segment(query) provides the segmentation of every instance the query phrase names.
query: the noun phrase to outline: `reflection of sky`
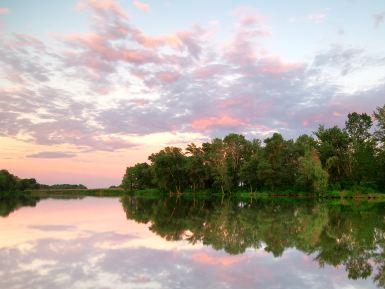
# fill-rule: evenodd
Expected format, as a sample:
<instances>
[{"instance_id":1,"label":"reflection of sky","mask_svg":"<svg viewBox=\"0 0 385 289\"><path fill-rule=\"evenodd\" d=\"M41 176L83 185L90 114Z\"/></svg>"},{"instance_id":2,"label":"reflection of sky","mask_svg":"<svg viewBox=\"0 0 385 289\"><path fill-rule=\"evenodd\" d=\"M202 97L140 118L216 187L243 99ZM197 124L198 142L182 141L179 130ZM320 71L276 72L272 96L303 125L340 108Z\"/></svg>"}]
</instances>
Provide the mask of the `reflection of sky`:
<instances>
[{"instance_id":1,"label":"reflection of sky","mask_svg":"<svg viewBox=\"0 0 385 289\"><path fill-rule=\"evenodd\" d=\"M262 249L248 250L242 255L229 255L223 251L216 251L200 244L190 245L184 241L172 242L166 241L148 230L148 226L127 220L118 199L112 198L88 198L81 200L42 200L35 208L25 207L0 220L0 288L14 289L25 288L168 288L376 288L369 280L349 280L343 267L337 268L326 266L322 269L312 261L313 257L304 254L294 249L287 250L280 258L276 258Z\"/></svg>"}]
</instances>

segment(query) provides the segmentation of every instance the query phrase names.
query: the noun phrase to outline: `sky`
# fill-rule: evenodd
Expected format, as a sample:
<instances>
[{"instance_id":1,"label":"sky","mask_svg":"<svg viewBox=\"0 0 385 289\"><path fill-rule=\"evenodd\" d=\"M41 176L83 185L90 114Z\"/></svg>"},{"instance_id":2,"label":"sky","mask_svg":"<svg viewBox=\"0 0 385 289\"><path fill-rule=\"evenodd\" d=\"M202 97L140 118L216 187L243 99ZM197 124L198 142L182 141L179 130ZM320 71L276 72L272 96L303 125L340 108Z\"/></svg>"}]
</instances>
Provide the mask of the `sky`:
<instances>
[{"instance_id":1,"label":"sky","mask_svg":"<svg viewBox=\"0 0 385 289\"><path fill-rule=\"evenodd\" d=\"M161 0L157 1L119 0L42 1L0 0L0 166L21 177L34 177L41 183L81 183L91 187L103 187L119 184L127 166L146 161L148 155L166 146L184 146L192 142L199 143L234 132L244 134L248 139L257 138L263 139L278 131L289 139L316 130L319 124L343 126L348 112L365 112L371 114L377 107L385 104L385 0L285 1L193 1Z\"/></svg>"}]
</instances>

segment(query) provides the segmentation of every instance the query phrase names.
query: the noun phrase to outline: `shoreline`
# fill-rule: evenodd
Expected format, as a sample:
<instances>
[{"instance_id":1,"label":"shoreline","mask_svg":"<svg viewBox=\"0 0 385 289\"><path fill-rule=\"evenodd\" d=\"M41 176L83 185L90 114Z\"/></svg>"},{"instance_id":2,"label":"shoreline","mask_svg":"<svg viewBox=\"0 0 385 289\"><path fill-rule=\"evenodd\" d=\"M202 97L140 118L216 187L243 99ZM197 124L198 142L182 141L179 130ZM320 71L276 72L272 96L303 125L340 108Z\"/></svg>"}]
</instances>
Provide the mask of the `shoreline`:
<instances>
[{"instance_id":1,"label":"shoreline","mask_svg":"<svg viewBox=\"0 0 385 289\"><path fill-rule=\"evenodd\" d=\"M278 199L282 198L297 199L313 199L336 200L355 200L359 201L370 200L378 200L385 201L385 193L377 192L379 193L372 193L362 194L349 191L334 191L329 193L317 195L300 192L257 192L239 191L223 194L219 192L198 191L194 192L172 193L163 192L157 189L139 190L130 192L123 189L116 188L112 189L72 189L50 190L29 190L24 192L32 197L79 196L112 197L116 197L129 195L133 196L142 197L170 196L181 197L221 197L225 198L230 197L250 198L255 199L274 198Z\"/></svg>"}]
</instances>

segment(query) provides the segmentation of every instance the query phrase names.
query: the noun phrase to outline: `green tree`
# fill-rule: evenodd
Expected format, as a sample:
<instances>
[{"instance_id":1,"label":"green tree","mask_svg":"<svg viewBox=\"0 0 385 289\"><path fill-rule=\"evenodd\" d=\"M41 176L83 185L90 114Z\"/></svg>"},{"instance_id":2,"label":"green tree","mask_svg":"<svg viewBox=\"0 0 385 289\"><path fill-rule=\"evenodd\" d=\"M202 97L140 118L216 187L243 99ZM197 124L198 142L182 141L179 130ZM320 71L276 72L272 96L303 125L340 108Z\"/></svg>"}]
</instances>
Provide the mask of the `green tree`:
<instances>
[{"instance_id":1,"label":"green tree","mask_svg":"<svg viewBox=\"0 0 385 289\"><path fill-rule=\"evenodd\" d=\"M305 154L306 153L316 148L316 142L313 137L305 134L298 137L295 143L296 148L300 156L304 156Z\"/></svg>"},{"instance_id":2,"label":"green tree","mask_svg":"<svg viewBox=\"0 0 385 289\"><path fill-rule=\"evenodd\" d=\"M14 191L17 189L18 183L18 178L12 174L8 172L9 171L2 169L4 170L0 170L0 192L13 191Z\"/></svg>"},{"instance_id":3,"label":"green tree","mask_svg":"<svg viewBox=\"0 0 385 289\"><path fill-rule=\"evenodd\" d=\"M40 186L39 185L36 180L37 179L31 178L27 179L23 179L19 180L18 184L18 188L21 190L34 189L39 189Z\"/></svg>"},{"instance_id":4,"label":"green tree","mask_svg":"<svg viewBox=\"0 0 385 289\"><path fill-rule=\"evenodd\" d=\"M209 180L210 177L208 169L204 162L204 152L202 148L197 146L193 143L187 146L186 150L188 156L186 162L186 167L188 179L188 182L194 192L198 189L204 189L206 184Z\"/></svg>"},{"instance_id":5,"label":"green tree","mask_svg":"<svg viewBox=\"0 0 385 289\"><path fill-rule=\"evenodd\" d=\"M353 182L358 183L364 182L369 183L374 181L375 169L375 142L370 132L372 125L371 117L365 113L361 114L355 113L348 113L348 119L345 123L346 130L349 136L350 143L349 146L349 169Z\"/></svg>"},{"instance_id":6,"label":"green tree","mask_svg":"<svg viewBox=\"0 0 385 289\"><path fill-rule=\"evenodd\" d=\"M153 168L154 173L155 183L162 189L172 192L181 193L187 184L187 158L182 152L181 148L171 147L167 147L159 152L151 155L149 159Z\"/></svg>"},{"instance_id":7,"label":"green tree","mask_svg":"<svg viewBox=\"0 0 385 289\"><path fill-rule=\"evenodd\" d=\"M254 140L250 145L251 149L251 156L244 161L240 170L240 179L244 186L249 188L251 193L252 192L262 187L263 183L259 174L260 164L263 158L263 154L260 140Z\"/></svg>"},{"instance_id":8,"label":"green tree","mask_svg":"<svg viewBox=\"0 0 385 289\"><path fill-rule=\"evenodd\" d=\"M153 177L152 170L149 164L145 163L139 163L132 167L127 167L126 172L123 178L122 185L123 188L130 191L135 190L141 189L150 188L152 187Z\"/></svg>"},{"instance_id":9,"label":"green tree","mask_svg":"<svg viewBox=\"0 0 385 289\"><path fill-rule=\"evenodd\" d=\"M260 175L265 177L264 182L267 187L272 190L283 188L287 188L294 184L294 174L293 167L295 166L296 158L294 155L293 146L293 142L284 140L281 134L274 133L272 137L265 139L264 156L266 162L261 161L260 166Z\"/></svg>"},{"instance_id":10,"label":"green tree","mask_svg":"<svg viewBox=\"0 0 385 289\"><path fill-rule=\"evenodd\" d=\"M374 117L376 121L376 129L374 134L377 141L376 152L376 178L379 189L380 187L383 191L385 188L385 104L381 107L377 107L377 109L374 113Z\"/></svg>"},{"instance_id":11,"label":"green tree","mask_svg":"<svg viewBox=\"0 0 385 289\"><path fill-rule=\"evenodd\" d=\"M349 163L349 157L348 153L349 145L349 135L343 130L336 126L326 129L321 125L315 133L317 140L317 144L316 148L323 167L327 169L329 176L330 182L335 185L344 186L348 180L351 173L351 169Z\"/></svg>"},{"instance_id":12,"label":"green tree","mask_svg":"<svg viewBox=\"0 0 385 289\"><path fill-rule=\"evenodd\" d=\"M374 113L374 117L376 121L377 124L376 127L375 135L383 147L385 146L385 105L381 106L383 107L377 107L377 109Z\"/></svg>"},{"instance_id":13,"label":"green tree","mask_svg":"<svg viewBox=\"0 0 385 289\"><path fill-rule=\"evenodd\" d=\"M226 147L222 139L216 138L209 143L203 143L202 146L205 156L205 161L209 168L211 176L213 180L213 186L220 188L223 194L231 190L232 186L232 180L229 174L227 163Z\"/></svg>"},{"instance_id":14,"label":"green tree","mask_svg":"<svg viewBox=\"0 0 385 289\"><path fill-rule=\"evenodd\" d=\"M242 135L232 133L228 135L223 139L223 143L225 148L227 170L231 183L232 188L237 188L240 184L240 178L241 168L247 161L250 157L251 149L251 143L245 139L246 138Z\"/></svg>"},{"instance_id":15,"label":"green tree","mask_svg":"<svg viewBox=\"0 0 385 289\"><path fill-rule=\"evenodd\" d=\"M302 190L309 191L313 193L323 193L326 191L328 184L328 173L322 167L321 163L315 150L307 151L304 156L299 157L299 163L297 179L297 184Z\"/></svg>"}]
</instances>

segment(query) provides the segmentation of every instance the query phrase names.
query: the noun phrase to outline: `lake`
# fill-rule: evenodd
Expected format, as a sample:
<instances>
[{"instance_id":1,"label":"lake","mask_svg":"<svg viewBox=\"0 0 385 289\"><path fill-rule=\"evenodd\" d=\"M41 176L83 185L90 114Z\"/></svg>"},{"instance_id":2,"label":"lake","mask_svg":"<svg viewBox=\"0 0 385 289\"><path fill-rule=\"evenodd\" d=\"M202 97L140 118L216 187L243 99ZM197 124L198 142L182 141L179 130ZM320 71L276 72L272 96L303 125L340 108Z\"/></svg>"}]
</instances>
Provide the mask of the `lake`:
<instances>
[{"instance_id":1,"label":"lake","mask_svg":"<svg viewBox=\"0 0 385 289\"><path fill-rule=\"evenodd\" d=\"M126 196L110 198L101 197L29 199L15 200L0 204L0 289L41 288L53 289L60 288L263 288L385 288L385 215L384 204L379 203L336 201L323 202L303 199L227 199L203 197L144 198Z\"/></svg>"}]
</instances>

